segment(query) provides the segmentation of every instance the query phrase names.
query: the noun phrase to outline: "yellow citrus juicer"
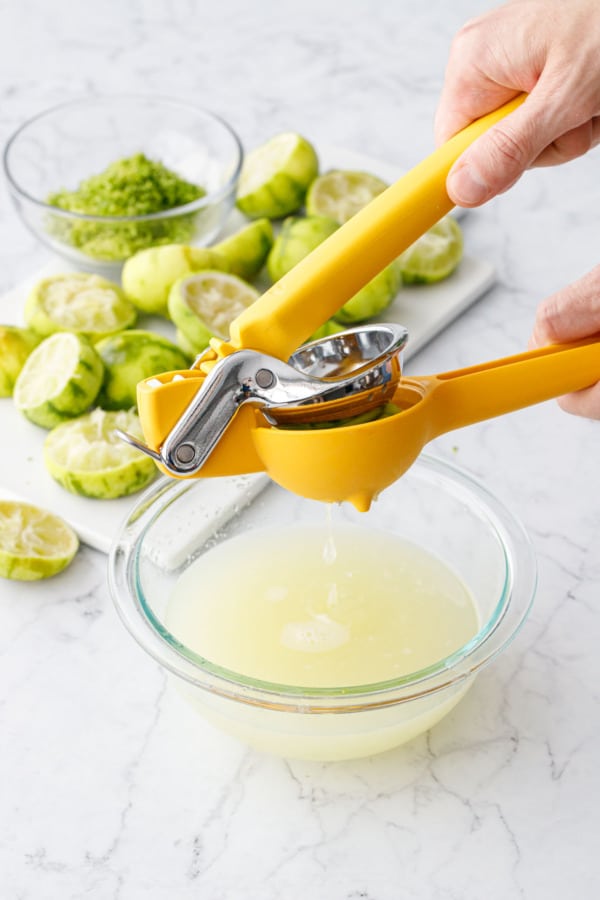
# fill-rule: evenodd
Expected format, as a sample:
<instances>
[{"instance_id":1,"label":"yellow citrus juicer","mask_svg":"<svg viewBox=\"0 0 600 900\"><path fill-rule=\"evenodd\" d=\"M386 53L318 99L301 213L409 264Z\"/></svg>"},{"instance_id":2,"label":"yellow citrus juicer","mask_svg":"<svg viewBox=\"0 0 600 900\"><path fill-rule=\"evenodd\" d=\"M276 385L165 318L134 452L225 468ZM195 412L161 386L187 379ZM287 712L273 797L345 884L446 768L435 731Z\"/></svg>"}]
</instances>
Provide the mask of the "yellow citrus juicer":
<instances>
[{"instance_id":1,"label":"yellow citrus juicer","mask_svg":"<svg viewBox=\"0 0 600 900\"><path fill-rule=\"evenodd\" d=\"M122 437L152 456L163 471L178 477L210 477L264 471L284 488L308 498L329 502L351 501L358 510L367 510L373 498L405 472L427 442L442 433L589 386L600 380L600 341L584 341L539 349L464 369L426 377L402 377L401 356L408 334L401 326L367 325L297 348L373 277L453 208L444 184L451 166L472 142L526 99L521 96L468 126L358 212L233 321L228 341L212 339L210 348L187 370L159 374L138 384L138 410L146 444L122 433ZM342 421L390 400L399 411L370 421ZM315 423L340 420L332 427L314 427Z\"/></svg>"}]
</instances>

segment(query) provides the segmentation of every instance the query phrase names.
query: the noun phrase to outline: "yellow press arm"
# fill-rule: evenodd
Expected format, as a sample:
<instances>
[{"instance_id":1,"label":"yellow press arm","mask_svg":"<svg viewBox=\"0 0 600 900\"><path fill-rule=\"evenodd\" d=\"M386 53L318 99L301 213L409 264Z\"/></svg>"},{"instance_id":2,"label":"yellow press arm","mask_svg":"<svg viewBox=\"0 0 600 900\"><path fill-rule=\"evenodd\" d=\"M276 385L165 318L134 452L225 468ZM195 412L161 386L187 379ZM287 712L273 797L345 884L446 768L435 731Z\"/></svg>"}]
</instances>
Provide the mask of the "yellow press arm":
<instances>
[{"instance_id":1,"label":"yellow press arm","mask_svg":"<svg viewBox=\"0 0 600 900\"><path fill-rule=\"evenodd\" d=\"M472 142L524 101L522 94L497 110L470 124L373 200L294 267L231 324L229 347L236 349L244 347L258 350L285 360L350 298L454 207L446 191L446 179L450 168ZM215 340L211 346L221 355L221 343Z\"/></svg>"},{"instance_id":2,"label":"yellow press arm","mask_svg":"<svg viewBox=\"0 0 600 900\"><path fill-rule=\"evenodd\" d=\"M441 434L591 386L600 380L600 340L592 339L561 345L553 345L459 370L428 376L402 378L392 401L402 410L394 415L355 427L300 431L290 431L274 428L256 428L253 433L255 446L268 474L288 490L309 498L329 502L351 501L360 510L366 510L375 496L405 473L428 442Z\"/></svg>"},{"instance_id":3,"label":"yellow press arm","mask_svg":"<svg viewBox=\"0 0 600 900\"><path fill-rule=\"evenodd\" d=\"M198 368L187 372L182 380L172 381L170 375L157 376L162 387L151 386L157 379L145 380L138 385L138 407L146 443L153 450L160 448L197 391L202 389L203 373L209 371L216 359L243 348L254 349L285 360L323 323L380 271L390 263L451 209L453 205L446 191L446 178L450 168L472 142L523 102L525 98L522 94L497 110L472 123L392 185L322 243L239 316L231 325L229 341L211 340L212 353L203 354ZM255 470L262 466L249 435L257 414L247 410L240 410L202 471L201 475L230 474Z\"/></svg>"}]
</instances>

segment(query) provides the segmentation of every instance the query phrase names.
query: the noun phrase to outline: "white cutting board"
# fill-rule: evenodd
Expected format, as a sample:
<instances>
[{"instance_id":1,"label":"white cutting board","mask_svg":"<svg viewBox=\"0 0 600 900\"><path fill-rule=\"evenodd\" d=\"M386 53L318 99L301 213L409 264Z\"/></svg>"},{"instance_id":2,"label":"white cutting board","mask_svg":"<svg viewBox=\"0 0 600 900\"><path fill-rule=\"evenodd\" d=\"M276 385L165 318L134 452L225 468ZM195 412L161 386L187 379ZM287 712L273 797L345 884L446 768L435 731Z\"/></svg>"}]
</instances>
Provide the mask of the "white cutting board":
<instances>
[{"instance_id":1,"label":"white cutting board","mask_svg":"<svg viewBox=\"0 0 600 900\"><path fill-rule=\"evenodd\" d=\"M47 432L30 423L16 411L10 399L0 398L0 496L25 500L59 514L75 528L82 541L104 552L108 551L121 523L137 501L136 496L112 500L92 500L70 494L62 488L47 474L42 461L42 445ZM467 253L454 275L437 285L404 287L382 317L381 321L396 322L407 326L410 337L404 359L415 355L422 347L489 289L496 277L491 263L471 257ZM366 170L390 182L403 173L391 165L339 148L322 148L320 153L321 171L333 168ZM71 266L58 257L0 298L0 320L2 324L23 324L23 307L30 285L48 274L69 270ZM141 320L138 327L154 327L165 335L175 337L170 323L154 320L150 323ZM206 492L207 512L214 507L219 520L225 516L222 502L216 510L216 498L207 481ZM235 211L228 222L227 232L235 231L245 220ZM232 505L237 500L234 494L231 499Z\"/></svg>"}]
</instances>

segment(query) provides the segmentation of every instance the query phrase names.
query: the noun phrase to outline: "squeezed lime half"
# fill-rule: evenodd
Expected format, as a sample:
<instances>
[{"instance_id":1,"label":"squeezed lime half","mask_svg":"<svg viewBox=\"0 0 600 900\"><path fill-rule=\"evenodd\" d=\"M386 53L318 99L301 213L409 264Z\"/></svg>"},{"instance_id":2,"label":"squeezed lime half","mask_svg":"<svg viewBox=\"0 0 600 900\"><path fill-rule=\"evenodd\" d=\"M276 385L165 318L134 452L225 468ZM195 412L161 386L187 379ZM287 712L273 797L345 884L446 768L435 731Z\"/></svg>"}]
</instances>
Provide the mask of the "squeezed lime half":
<instances>
[{"instance_id":1,"label":"squeezed lime half","mask_svg":"<svg viewBox=\"0 0 600 900\"><path fill-rule=\"evenodd\" d=\"M143 434L137 415L131 411L107 411L96 409L90 413L59 425L49 433L44 443L43 454L44 463L49 474L63 487L72 493L92 498L110 499L132 494L146 486L157 475L157 469L152 459L119 438L115 432L118 428L143 440Z\"/></svg>"},{"instance_id":2,"label":"squeezed lime half","mask_svg":"<svg viewBox=\"0 0 600 900\"><path fill-rule=\"evenodd\" d=\"M462 231L457 221L451 216L445 216L398 257L397 261L404 284L430 284L438 282L446 278L458 267L463 255L463 238Z\"/></svg>"},{"instance_id":3,"label":"squeezed lime half","mask_svg":"<svg viewBox=\"0 0 600 900\"><path fill-rule=\"evenodd\" d=\"M79 541L74 531L59 517L33 505L16 501L1 500L0 505L0 577L25 581L37 580L53 576L67 567L77 552Z\"/></svg>"}]
</instances>

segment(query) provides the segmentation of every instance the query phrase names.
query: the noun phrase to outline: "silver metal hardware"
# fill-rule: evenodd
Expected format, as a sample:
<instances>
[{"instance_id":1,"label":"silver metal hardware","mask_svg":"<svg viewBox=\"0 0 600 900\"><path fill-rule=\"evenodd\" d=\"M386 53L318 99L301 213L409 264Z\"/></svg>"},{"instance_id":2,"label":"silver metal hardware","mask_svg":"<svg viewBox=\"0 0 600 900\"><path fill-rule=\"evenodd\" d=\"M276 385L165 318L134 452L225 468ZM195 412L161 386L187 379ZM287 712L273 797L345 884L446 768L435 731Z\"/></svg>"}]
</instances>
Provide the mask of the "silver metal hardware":
<instances>
[{"instance_id":1,"label":"silver metal hardware","mask_svg":"<svg viewBox=\"0 0 600 900\"><path fill-rule=\"evenodd\" d=\"M137 449L143 452L147 455L151 457L157 462L162 462L160 454L131 434L116 427L115 432L117 437Z\"/></svg>"},{"instance_id":2,"label":"silver metal hardware","mask_svg":"<svg viewBox=\"0 0 600 900\"><path fill-rule=\"evenodd\" d=\"M196 455L196 448L190 443L183 443L175 451L174 455L178 463L182 466L188 466L192 464Z\"/></svg>"},{"instance_id":3,"label":"silver metal hardware","mask_svg":"<svg viewBox=\"0 0 600 900\"><path fill-rule=\"evenodd\" d=\"M272 386L275 380L273 372L267 369L259 369L256 373L255 377L256 383L259 387L264 389L268 388Z\"/></svg>"},{"instance_id":4,"label":"silver metal hardware","mask_svg":"<svg viewBox=\"0 0 600 900\"><path fill-rule=\"evenodd\" d=\"M315 413L315 404L319 404L319 419L327 415L327 408L320 405L351 399L354 412L360 412L361 404L373 403L385 388L393 387L400 375L402 351L408 339L408 332L404 327L392 324L357 327L305 345L293 354L288 363L256 351L243 349L230 354L215 363L196 394L165 440L158 453L130 435L118 431L120 437L157 460L173 475L192 475L199 471L221 438L240 406L249 403L261 408L268 420L277 424L278 417L293 415L296 421L311 421Z\"/></svg>"}]
</instances>

